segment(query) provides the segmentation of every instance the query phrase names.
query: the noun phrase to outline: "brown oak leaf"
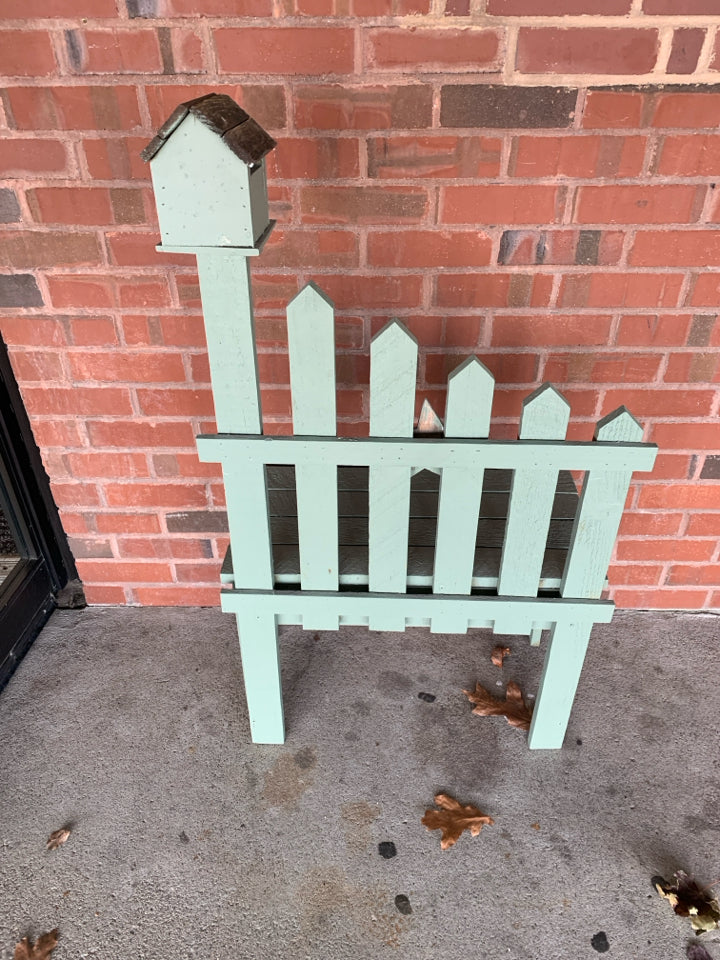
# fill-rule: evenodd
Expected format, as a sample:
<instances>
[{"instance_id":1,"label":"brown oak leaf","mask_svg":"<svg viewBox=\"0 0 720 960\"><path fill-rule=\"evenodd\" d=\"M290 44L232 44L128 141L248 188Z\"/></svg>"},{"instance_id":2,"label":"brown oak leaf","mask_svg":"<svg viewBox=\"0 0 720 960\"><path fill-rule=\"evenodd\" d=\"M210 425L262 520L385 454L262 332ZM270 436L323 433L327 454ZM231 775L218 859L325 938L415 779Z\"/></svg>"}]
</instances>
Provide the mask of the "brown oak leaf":
<instances>
[{"instance_id":1,"label":"brown oak leaf","mask_svg":"<svg viewBox=\"0 0 720 960\"><path fill-rule=\"evenodd\" d=\"M720 907L717 901L708 890L702 888L682 870L678 870L670 882L665 881L663 877L657 876L651 879L658 893L670 903L676 914L682 917L689 917L692 926L697 934L716 929L720 924Z\"/></svg>"},{"instance_id":2,"label":"brown oak leaf","mask_svg":"<svg viewBox=\"0 0 720 960\"><path fill-rule=\"evenodd\" d=\"M66 842L70 836L71 832L69 828L65 827L52 832L46 843L47 850L55 850Z\"/></svg>"},{"instance_id":3,"label":"brown oak leaf","mask_svg":"<svg viewBox=\"0 0 720 960\"><path fill-rule=\"evenodd\" d=\"M513 681L508 681L505 700L500 700L495 697L478 683L474 692L462 691L475 706L472 713L482 716L505 716L509 724L522 730L529 730L532 717L532 709L525 703L520 687Z\"/></svg>"},{"instance_id":4,"label":"brown oak leaf","mask_svg":"<svg viewBox=\"0 0 720 960\"><path fill-rule=\"evenodd\" d=\"M465 830L469 830L471 836L477 836L484 825L492 825L494 820L472 805L462 805L455 799L446 793L438 793L434 799L434 804L442 809L438 810L427 809L421 821L429 830L441 829L441 849L445 850L454 845Z\"/></svg>"},{"instance_id":5,"label":"brown oak leaf","mask_svg":"<svg viewBox=\"0 0 720 960\"><path fill-rule=\"evenodd\" d=\"M15 947L14 960L47 960L57 945L59 936L59 931L56 927L55 929L40 936L34 944L28 937L24 937Z\"/></svg>"},{"instance_id":6,"label":"brown oak leaf","mask_svg":"<svg viewBox=\"0 0 720 960\"><path fill-rule=\"evenodd\" d=\"M493 649L491 655L491 660L494 665L502 669L505 657L511 653L511 649L508 647L500 645L496 645Z\"/></svg>"}]
</instances>

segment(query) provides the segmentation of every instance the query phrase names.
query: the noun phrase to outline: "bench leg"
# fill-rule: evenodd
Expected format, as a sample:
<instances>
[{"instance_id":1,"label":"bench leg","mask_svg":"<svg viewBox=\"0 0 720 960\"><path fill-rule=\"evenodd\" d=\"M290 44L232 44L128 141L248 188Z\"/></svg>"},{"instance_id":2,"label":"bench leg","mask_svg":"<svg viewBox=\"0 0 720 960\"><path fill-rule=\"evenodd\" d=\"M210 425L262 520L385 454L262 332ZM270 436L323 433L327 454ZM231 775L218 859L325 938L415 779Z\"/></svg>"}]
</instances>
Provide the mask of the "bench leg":
<instances>
[{"instance_id":1,"label":"bench leg","mask_svg":"<svg viewBox=\"0 0 720 960\"><path fill-rule=\"evenodd\" d=\"M534 749L558 749L562 746L593 623L583 622L579 623L554 624L551 633L538 694L529 733L529 748Z\"/></svg>"},{"instance_id":2,"label":"bench leg","mask_svg":"<svg viewBox=\"0 0 720 960\"><path fill-rule=\"evenodd\" d=\"M285 742L285 735L276 618L274 614L255 614L243 612L236 614L252 742L264 744L281 744Z\"/></svg>"}]
</instances>

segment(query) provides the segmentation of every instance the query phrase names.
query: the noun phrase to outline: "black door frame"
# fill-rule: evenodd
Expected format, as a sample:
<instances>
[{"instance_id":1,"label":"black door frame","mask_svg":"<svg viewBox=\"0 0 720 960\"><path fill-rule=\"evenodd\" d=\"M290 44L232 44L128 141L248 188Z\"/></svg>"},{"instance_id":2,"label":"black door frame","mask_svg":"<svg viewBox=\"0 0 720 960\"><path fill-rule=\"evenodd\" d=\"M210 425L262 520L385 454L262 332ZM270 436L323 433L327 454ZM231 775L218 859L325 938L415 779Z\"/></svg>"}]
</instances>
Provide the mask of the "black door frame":
<instances>
[{"instance_id":1,"label":"black door frame","mask_svg":"<svg viewBox=\"0 0 720 960\"><path fill-rule=\"evenodd\" d=\"M8 521L17 540L21 558L0 587L0 691L56 606L56 597L78 573L51 492L48 478L40 456L11 366L6 346L0 336L0 491Z\"/></svg>"}]
</instances>

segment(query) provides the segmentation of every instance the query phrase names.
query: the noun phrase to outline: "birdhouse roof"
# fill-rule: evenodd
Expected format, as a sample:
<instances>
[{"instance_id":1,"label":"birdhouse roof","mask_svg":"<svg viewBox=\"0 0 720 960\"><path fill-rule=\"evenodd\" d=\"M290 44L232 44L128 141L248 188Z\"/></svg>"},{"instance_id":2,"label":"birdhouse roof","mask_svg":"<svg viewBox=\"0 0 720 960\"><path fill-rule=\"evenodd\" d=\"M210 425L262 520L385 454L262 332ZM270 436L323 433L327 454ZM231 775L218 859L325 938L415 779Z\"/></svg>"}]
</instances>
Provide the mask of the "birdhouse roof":
<instances>
[{"instance_id":1,"label":"birdhouse roof","mask_svg":"<svg viewBox=\"0 0 720 960\"><path fill-rule=\"evenodd\" d=\"M155 156L189 114L193 115L220 137L230 150L248 165L256 164L277 145L274 139L228 95L213 93L182 103L178 106L158 130L155 136L141 152L142 160L149 161Z\"/></svg>"}]
</instances>

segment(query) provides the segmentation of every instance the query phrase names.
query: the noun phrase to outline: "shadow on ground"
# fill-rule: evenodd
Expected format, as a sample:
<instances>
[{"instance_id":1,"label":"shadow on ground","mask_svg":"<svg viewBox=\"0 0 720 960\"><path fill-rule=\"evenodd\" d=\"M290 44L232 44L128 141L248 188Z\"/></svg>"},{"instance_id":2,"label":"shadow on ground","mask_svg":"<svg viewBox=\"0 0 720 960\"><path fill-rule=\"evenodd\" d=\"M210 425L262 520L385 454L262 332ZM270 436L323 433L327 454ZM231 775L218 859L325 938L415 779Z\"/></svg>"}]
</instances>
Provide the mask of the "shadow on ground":
<instances>
[{"instance_id":1,"label":"shadow on ground","mask_svg":"<svg viewBox=\"0 0 720 960\"><path fill-rule=\"evenodd\" d=\"M651 890L650 877L683 868L706 884L720 875L720 762L717 709L720 680L720 617L663 613L618 613L612 625L596 626L563 751L529 753L525 736L500 719L475 717L461 691L479 680L492 688L499 680L516 679L528 692L537 688L544 648L529 649L526 638L508 638L512 653L502 673L488 659L497 638L485 630L450 638L415 629L399 636L352 628L319 635L288 627L281 633L288 741L282 748L250 745L234 621L213 609L92 608L55 614L0 697L0 958L10 958L16 940L59 926L62 939L52 958L255 960L374 960L378 958L516 960L582 960L606 951L611 958L682 959L692 933ZM445 851L419 820L439 789L494 816L495 825ZM45 851L46 836L67 822L73 825L72 837L59 851ZM398 855L386 860L377 851L382 841L393 841ZM718 940L704 939L709 952L720 959ZM396 896L407 897L412 913L399 911Z\"/></svg>"}]
</instances>

